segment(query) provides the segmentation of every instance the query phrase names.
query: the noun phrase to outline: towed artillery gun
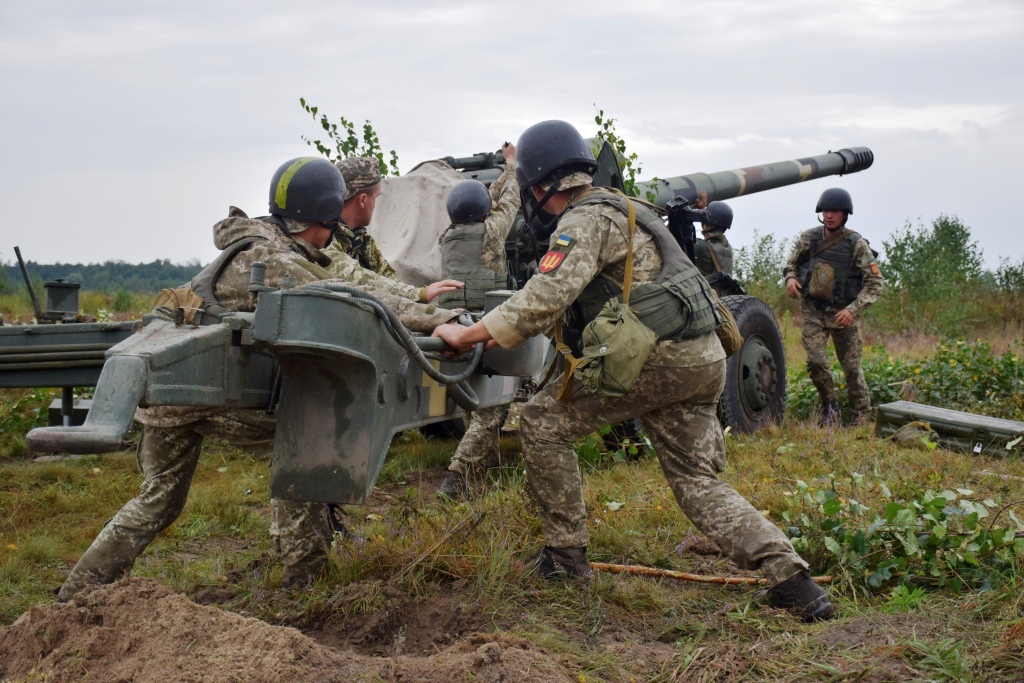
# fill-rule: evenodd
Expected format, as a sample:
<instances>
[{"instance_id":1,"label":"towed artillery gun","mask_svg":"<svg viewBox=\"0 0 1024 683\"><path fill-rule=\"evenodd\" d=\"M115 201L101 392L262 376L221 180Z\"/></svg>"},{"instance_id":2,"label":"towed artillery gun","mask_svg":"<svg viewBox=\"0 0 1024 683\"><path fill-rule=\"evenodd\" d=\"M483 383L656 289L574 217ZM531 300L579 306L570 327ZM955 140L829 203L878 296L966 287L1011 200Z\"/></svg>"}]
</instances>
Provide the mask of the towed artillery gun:
<instances>
[{"instance_id":1,"label":"towed artillery gun","mask_svg":"<svg viewBox=\"0 0 1024 683\"><path fill-rule=\"evenodd\" d=\"M722 424L740 432L752 432L767 424L781 422L785 408L786 366L781 331L770 307L762 301L746 294L741 285L728 275L720 274L708 280L736 319L745 344L727 363L727 378L720 405L720 417ZM667 211L670 230L691 258L696 237L695 223L701 222L704 213L693 208L701 192L706 192L708 201L721 201L829 176L853 173L870 168L874 155L867 147L852 147L820 155L713 173L697 173L636 184L637 195ZM535 271L538 248L531 229L519 215L507 246L512 274L521 286ZM501 152L479 154L461 158L445 157L444 161L467 177L489 184L498 178L504 169ZM624 189L623 178L616 154L609 144L592 140L598 165L593 185ZM548 246L545 239L540 252Z\"/></svg>"},{"instance_id":2,"label":"towed artillery gun","mask_svg":"<svg viewBox=\"0 0 1024 683\"><path fill-rule=\"evenodd\" d=\"M510 403L522 380L540 371L548 342L539 337L513 351L493 349L484 353L482 343L471 353L457 359L436 355L448 348L440 339L412 335L391 311L369 294L352 287L325 282L277 289L263 286L265 266L255 264L250 291L258 297L254 312L224 312L217 323L197 327L183 323L184 311L178 308L170 318L154 313L144 317L140 331L108 350L89 414L82 426L34 428L26 437L30 449L43 452L102 453L119 450L138 406L189 406L276 411L277 423L271 467L271 496L285 499L334 503L362 503L372 490L392 439L401 430L452 418L464 411ZM510 294L488 294L491 308Z\"/></svg>"}]
</instances>

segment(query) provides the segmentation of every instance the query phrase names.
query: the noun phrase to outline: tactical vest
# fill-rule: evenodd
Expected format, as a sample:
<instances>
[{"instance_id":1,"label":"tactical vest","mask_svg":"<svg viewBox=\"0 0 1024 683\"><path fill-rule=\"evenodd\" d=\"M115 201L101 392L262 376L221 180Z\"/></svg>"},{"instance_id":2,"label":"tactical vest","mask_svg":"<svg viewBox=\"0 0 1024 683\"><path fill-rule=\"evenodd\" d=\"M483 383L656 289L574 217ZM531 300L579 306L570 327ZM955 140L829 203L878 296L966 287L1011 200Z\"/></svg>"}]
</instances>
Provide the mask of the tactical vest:
<instances>
[{"instance_id":1,"label":"tactical vest","mask_svg":"<svg viewBox=\"0 0 1024 683\"><path fill-rule=\"evenodd\" d=\"M697 240L695 246L695 264L705 279L722 272L730 276L733 274L733 256L731 247L716 240Z\"/></svg>"},{"instance_id":2,"label":"tactical vest","mask_svg":"<svg viewBox=\"0 0 1024 683\"><path fill-rule=\"evenodd\" d=\"M855 301L863 286L863 276L859 269L854 268L852 263L856 244L862 238L858 233L847 229L847 234L838 242L818 253L826 239L824 235L824 228L820 228L811 238L808 259L800 265L798 271L799 281L803 287L802 294L816 305L823 308L828 306L838 309L844 308ZM809 289L808 285L812 272L817 264L823 262L832 267L835 274L832 303L828 303L808 297Z\"/></svg>"},{"instance_id":3,"label":"tactical vest","mask_svg":"<svg viewBox=\"0 0 1024 683\"><path fill-rule=\"evenodd\" d=\"M451 225L444 234L441 241L441 277L459 280L465 284L463 289L441 294L439 298L439 305L446 308L463 308L469 311L482 311L484 307L484 296L487 292L508 288L508 280L505 272L498 272L484 268L482 250L487 227L483 222Z\"/></svg>"},{"instance_id":4,"label":"tactical vest","mask_svg":"<svg viewBox=\"0 0 1024 683\"><path fill-rule=\"evenodd\" d=\"M662 258L662 268L655 281L633 285L629 305L642 323L656 333L658 340L696 338L713 330L722 322L714 305L714 295L707 282L668 231L658 214L640 201L633 200L636 210L637 222L653 236ZM610 298L622 299L621 285L601 276L589 283L565 313L566 343L578 348L583 328L594 319ZM626 214L628 210L625 198L602 192L587 195L572 206L579 206L606 203Z\"/></svg>"}]
</instances>

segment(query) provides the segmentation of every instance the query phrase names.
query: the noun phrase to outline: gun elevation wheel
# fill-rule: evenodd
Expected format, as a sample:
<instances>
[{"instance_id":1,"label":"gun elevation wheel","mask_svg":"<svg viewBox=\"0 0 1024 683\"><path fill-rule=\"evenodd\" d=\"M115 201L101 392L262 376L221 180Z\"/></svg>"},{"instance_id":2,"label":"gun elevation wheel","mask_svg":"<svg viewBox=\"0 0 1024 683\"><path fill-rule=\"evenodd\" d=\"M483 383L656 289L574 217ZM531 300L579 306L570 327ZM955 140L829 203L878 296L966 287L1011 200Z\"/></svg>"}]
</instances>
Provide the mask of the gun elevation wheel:
<instances>
[{"instance_id":1,"label":"gun elevation wheel","mask_svg":"<svg viewBox=\"0 0 1024 683\"><path fill-rule=\"evenodd\" d=\"M751 433L770 423L780 424L785 408L786 372L785 353L779 326L769 306L759 299L745 295L724 296L721 301L731 312L744 339L743 348L727 360L727 378L720 405L720 415L723 426L731 427L734 432Z\"/></svg>"}]
</instances>

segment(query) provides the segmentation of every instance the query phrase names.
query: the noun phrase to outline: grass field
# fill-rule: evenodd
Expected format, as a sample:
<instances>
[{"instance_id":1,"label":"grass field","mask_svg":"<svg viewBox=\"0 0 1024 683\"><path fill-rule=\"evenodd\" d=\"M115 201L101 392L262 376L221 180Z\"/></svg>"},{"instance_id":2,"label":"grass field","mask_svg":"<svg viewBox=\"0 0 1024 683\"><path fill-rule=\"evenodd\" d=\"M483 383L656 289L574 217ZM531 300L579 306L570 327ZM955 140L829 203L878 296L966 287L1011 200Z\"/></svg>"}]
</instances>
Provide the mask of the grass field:
<instances>
[{"instance_id":1,"label":"grass field","mask_svg":"<svg viewBox=\"0 0 1024 683\"><path fill-rule=\"evenodd\" d=\"M493 471L489 485L468 503L444 506L432 495L456 443L426 440L412 433L395 442L377 489L365 506L347 507L349 527L359 538L338 540L329 576L293 595L280 590L280 574L267 533L269 513L266 463L244 452L212 444L205 450L184 515L139 558L134 574L155 578L201 602L300 629L324 643L372 654L429 653L476 632L498 632L526 640L556 657L574 681L765 680L1020 680L1024 673L1024 625L1017 565L997 573L984 590L937 588L928 581L891 582L870 591L861 581L840 581L831 589L841 618L812 626L762 604L756 590L602 574L591 585L547 584L524 574L524 560L541 546L539 527L517 465L518 439L502 439L508 466ZM784 526L783 513L797 508L797 480L812 483L869 471L892 488L971 489L975 497L1015 506L1024 501L1024 463L899 446L874 438L866 427L834 432L798 424L730 440L730 468L724 477L774 521ZM133 453L42 463L7 459L0 469L0 623L10 623L33 603L47 602L103 522L134 493L139 482ZM643 564L706 574L743 575L695 532L679 512L653 457L586 468L585 483L594 560ZM858 501L869 508L886 504L877 491Z\"/></svg>"}]
</instances>

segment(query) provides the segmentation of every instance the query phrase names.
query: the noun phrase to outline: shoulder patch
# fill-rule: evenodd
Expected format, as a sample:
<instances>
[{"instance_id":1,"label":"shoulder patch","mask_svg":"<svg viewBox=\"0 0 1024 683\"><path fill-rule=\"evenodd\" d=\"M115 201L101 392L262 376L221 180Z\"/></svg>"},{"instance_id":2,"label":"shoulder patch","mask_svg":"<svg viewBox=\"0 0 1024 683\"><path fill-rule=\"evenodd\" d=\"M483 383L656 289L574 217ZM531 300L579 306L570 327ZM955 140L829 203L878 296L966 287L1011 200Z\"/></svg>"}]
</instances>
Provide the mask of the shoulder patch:
<instances>
[{"instance_id":1,"label":"shoulder patch","mask_svg":"<svg viewBox=\"0 0 1024 683\"><path fill-rule=\"evenodd\" d=\"M871 273L876 276L880 276L880 269L876 261L872 260L869 266Z\"/></svg>"},{"instance_id":2,"label":"shoulder patch","mask_svg":"<svg viewBox=\"0 0 1024 683\"><path fill-rule=\"evenodd\" d=\"M551 249L542 256L538 264L538 269L540 273L550 273L559 267L562 263L575 244L572 238L567 235L559 235L556 239Z\"/></svg>"}]
</instances>

